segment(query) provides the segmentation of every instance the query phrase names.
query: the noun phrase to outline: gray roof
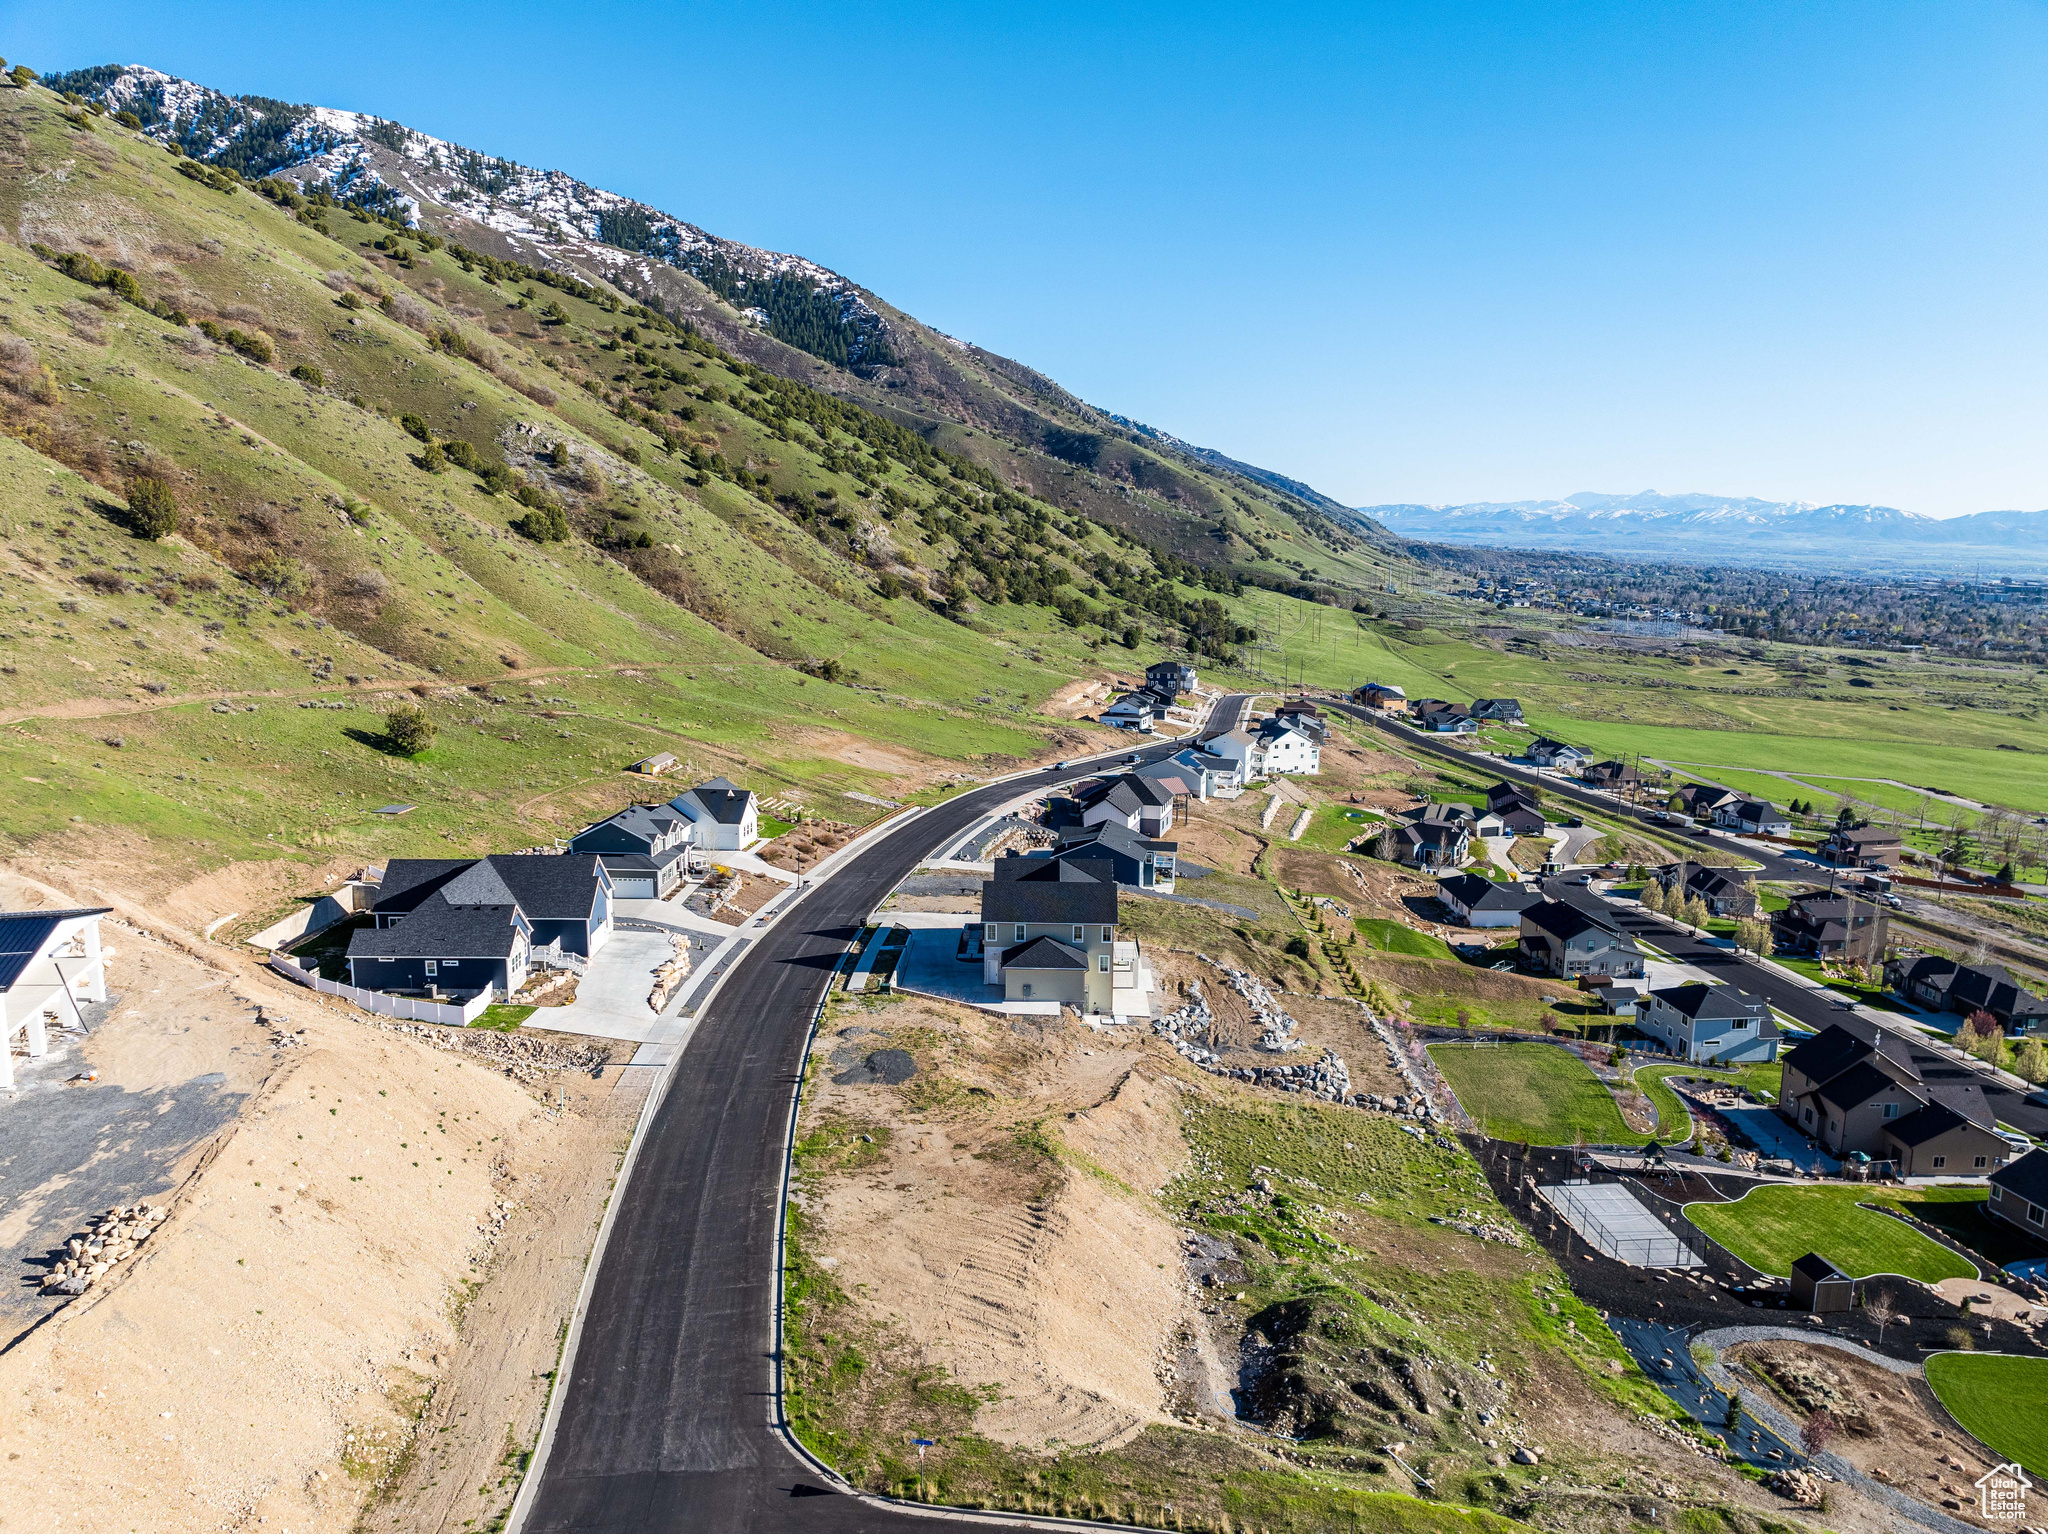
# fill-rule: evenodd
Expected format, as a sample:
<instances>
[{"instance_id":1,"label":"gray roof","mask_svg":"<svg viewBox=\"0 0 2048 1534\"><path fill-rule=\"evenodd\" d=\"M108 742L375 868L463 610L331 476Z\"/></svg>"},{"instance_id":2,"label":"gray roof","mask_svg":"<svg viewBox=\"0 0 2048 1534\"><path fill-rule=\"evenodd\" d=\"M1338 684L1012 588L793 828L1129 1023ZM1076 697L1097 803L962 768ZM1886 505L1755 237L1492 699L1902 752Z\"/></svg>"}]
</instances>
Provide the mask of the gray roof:
<instances>
[{"instance_id":1,"label":"gray roof","mask_svg":"<svg viewBox=\"0 0 2048 1534\"><path fill-rule=\"evenodd\" d=\"M474 863L475 859L395 859L388 860L372 909L379 913L405 912L414 909L432 893Z\"/></svg>"},{"instance_id":2,"label":"gray roof","mask_svg":"<svg viewBox=\"0 0 2048 1534\"><path fill-rule=\"evenodd\" d=\"M1071 828L1062 834L1057 857L1071 857L1090 848L1106 849L1142 862L1153 851L1177 851L1177 842L1145 838L1122 822L1108 821L1091 826Z\"/></svg>"},{"instance_id":3,"label":"gray roof","mask_svg":"<svg viewBox=\"0 0 2048 1534\"><path fill-rule=\"evenodd\" d=\"M1848 1276L1819 1254L1810 1252L1795 1260L1791 1266L1794 1273L1816 1282L1844 1279Z\"/></svg>"},{"instance_id":4,"label":"gray roof","mask_svg":"<svg viewBox=\"0 0 2048 1534\"><path fill-rule=\"evenodd\" d=\"M1989 1181L2007 1193L2015 1195L2033 1204L2048 1207L2048 1150L2035 1148L1991 1174Z\"/></svg>"},{"instance_id":5,"label":"gray roof","mask_svg":"<svg viewBox=\"0 0 2048 1534\"><path fill-rule=\"evenodd\" d=\"M1039 970L1086 970L1088 966L1085 955L1067 944L1047 936L1042 936L1003 950L1000 961L1003 967Z\"/></svg>"},{"instance_id":6,"label":"gray roof","mask_svg":"<svg viewBox=\"0 0 2048 1534\"><path fill-rule=\"evenodd\" d=\"M111 908L65 908L15 912L0 912L0 990L12 986L34 959L57 925L69 918L103 916L111 913Z\"/></svg>"},{"instance_id":7,"label":"gray roof","mask_svg":"<svg viewBox=\"0 0 2048 1534\"><path fill-rule=\"evenodd\" d=\"M1769 1006L1763 998L1733 986L1696 982L1657 990L1651 993L1657 999L1689 1019L1721 1020L1739 1018L1765 1018L1769 1016Z\"/></svg>"},{"instance_id":8,"label":"gray roof","mask_svg":"<svg viewBox=\"0 0 2048 1534\"><path fill-rule=\"evenodd\" d=\"M1566 942L1589 931L1603 931L1614 939L1614 946L1629 949L1635 948L1634 941L1583 907L1554 899L1546 899L1522 912L1522 919Z\"/></svg>"},{"instance_id":9,"label":"gray roof","mask_svg":"<svg viewBox=\"0 0 2048 1534\"><path fill-rule=\"evenodd\" d=\"M672 800L671 805L685 797L693 797L716 823L736 826L743 820L745 812L753 797L751 791L741 788L720 776L701 784Z\"/></svg>"},{"instance_id":10,"label":"gray roof","mask_svg":"<svg viewBox=\"0 0 2048 1534\"><path fill-rule=\"evenodd\" d=\"M1884 1126L1884 1133L1904 1145L1917 1146L1964 1127L1988 1127L1974 1124L1966 1115L1947 1103L1938 1101L1929 1104Z\"/></svg>"},{"instance_id":11,"label":"gray roof","mask_svg":"<svg viewBox=\"0 0 2048 1534\"><path fill-rule=\"evenodd\" d=\"M632 804L578 833L578 838L604 827L615 827L626 834L651 844L669 834L677 827L688 825L687 819L665 802L657 805Z\"/></svg>"},{"instance_id":12,"label":"gray roof","mask_svg":"<svg viewBox=\"0 0 2048 1534\"><path fill-rule=\"evenodd\" d=\"M1115 924L1118 918L1117 888L1113 881L1102 879L1068 859L1003 858L995 864L995 877L982 885L982 915L984 922L1065 923Z\"/></svg>"},{"instance_id":13,"label":"gray roof","mask_svg":"<svg viewBox=\"0 0 2048 1534\"><path fill-rule=\"evenodd\" d=\"M1437 880L1439 889L1447 895L1455 896L1458 903L1470 910L1503 911L1521 911L1541 901L1542 897L1516 885L1503 885L1476 873L1462 873Z\"/></svg>"},{"instance_id":14,"label":"gray roof","mask_svg":"<svg viewBox=\"0 0 2048 1534\"><path fill-rule=\"evenodd\" d=\"M496 855L484 860L530 920L588 920L595 904L600 861L595 854L557 854ZM462 878L443 888L450 899L461 899L457 891Z\"/></svg>"},{"instance_id":15,"label":"gray roof","mask_svg":"<svg viewBox=\"0 0 2048 1534\"><path fill-rule=\"evenodd\" d=\"M463 958L507 958L515 949L521 919L516 904L452 904L445 888L434 891L396 927L358 929L350 938L348 957Z\"/></svg>"}]
</instances>

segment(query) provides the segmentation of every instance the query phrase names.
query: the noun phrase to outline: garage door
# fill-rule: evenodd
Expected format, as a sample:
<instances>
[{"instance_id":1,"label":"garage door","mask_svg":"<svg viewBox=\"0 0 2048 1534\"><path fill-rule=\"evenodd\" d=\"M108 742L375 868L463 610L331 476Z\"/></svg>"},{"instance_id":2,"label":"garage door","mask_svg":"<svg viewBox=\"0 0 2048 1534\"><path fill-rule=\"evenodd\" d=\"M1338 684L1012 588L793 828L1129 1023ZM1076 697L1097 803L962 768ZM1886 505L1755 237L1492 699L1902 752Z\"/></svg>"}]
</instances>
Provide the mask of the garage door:
<instances>
[{"instance_id":1,"label":"garage door","mask_svg":"<svg viewBox=\"0 0 2048 1534\"><path fill-rule=\"evenodd\" d=\"M613 874L614 890L617 897L628 899L651 899L656 897L655 879L652 874Z\"/></svg>"}]
</instances>

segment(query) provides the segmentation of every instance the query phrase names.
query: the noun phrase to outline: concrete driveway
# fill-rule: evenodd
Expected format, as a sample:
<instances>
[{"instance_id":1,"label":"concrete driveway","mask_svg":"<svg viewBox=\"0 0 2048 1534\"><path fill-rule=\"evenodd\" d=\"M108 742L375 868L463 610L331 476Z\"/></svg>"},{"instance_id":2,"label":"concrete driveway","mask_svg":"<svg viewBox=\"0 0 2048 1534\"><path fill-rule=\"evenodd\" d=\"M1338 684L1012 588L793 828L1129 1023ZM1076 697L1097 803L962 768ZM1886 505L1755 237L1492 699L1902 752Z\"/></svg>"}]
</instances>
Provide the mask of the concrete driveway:
<instances>
[{"instance_id":1,"label":"concrete driveway","mask_svg":"<svg viewBox=\"0 0 2048 1534\"><path fill-rule=\"evenodd\" d=\"M656 969L674 954L669 934L618 930L590 962L587 971L578 983L576 1000L567 1007L538 1009L527 1021L526 1026L597 1037L644 1042L662 1028L662 1020L647 1005ZM694 934L676 934L691 944L692 974L708 955L713 944Z\"/></svg>"}]
</instances>

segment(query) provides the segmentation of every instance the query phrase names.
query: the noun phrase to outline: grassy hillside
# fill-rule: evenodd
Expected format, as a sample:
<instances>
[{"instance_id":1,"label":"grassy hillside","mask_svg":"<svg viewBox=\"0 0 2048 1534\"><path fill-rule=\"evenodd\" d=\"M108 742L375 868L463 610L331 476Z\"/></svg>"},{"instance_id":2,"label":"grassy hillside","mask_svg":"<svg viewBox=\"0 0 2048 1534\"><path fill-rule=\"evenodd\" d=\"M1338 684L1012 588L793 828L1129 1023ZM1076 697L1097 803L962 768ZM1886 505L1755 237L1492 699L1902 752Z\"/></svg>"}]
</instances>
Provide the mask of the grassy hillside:
<instances>
[{"instance_id":1,"label":"grassy hillside","mask_svg":"<svg viewBox=\"0 0 2048 1534\"><path fill-rule=\"evenodd\" d=\"M823 812L854 820L875 811L843 796L915 781L947 763L978 770L1059 747L1074 732L1039 708L1070 677L1140 664L1154 645L1227 647L1230 584L1011 489L878 416L774 376L602 289L508 267L270 187L266 196L34 86L0 91L0 528L7 771L21 788L0 802L0 830L18 841L78 827L133 826L191 865L276 847L393 853L449 842L472 848L543 837L628 794L617 767L654 747L805 795ZM435 748L412 760L384 748L381 715L401 699L422 702L441 728ZM171 488L180 525L161 540L140 536L129 503L147 479ZM392 797L421 805L395 826L366 814Z\"/></svg>"}]
</instances>

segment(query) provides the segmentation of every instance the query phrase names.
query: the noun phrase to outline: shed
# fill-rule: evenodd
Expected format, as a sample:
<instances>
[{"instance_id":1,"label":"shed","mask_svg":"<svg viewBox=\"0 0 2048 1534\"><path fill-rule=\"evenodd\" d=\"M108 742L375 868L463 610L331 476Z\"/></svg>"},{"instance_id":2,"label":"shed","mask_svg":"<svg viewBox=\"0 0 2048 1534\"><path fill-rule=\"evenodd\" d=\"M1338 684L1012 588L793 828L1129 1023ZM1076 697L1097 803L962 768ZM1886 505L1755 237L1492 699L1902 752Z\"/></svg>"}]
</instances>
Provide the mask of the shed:
<instances>
[{"instance_id":1,"label":"shed","mask_svg":"<svg viewBox=\"0 0 2048 1534\"><path fill-rule=\"evenodd\" d=\"M1795 1305L1813 1313L1847 1312L1854 1307L1856 1281L1818 1254L1809 1252L1790 1265L1790 1297Z\"/></svg>"},{"instance_id":2,"label":"shed","mask_svg":"<svg viewBox=\"0 0 2048 1534\"><path fill-rule=\"evenodd\" d=\"M679 764L677 757L673 753L661 752L643 758L629 765L628 771L643 775L660 775L673 771Z\"/></svg>"}]
</instances>

